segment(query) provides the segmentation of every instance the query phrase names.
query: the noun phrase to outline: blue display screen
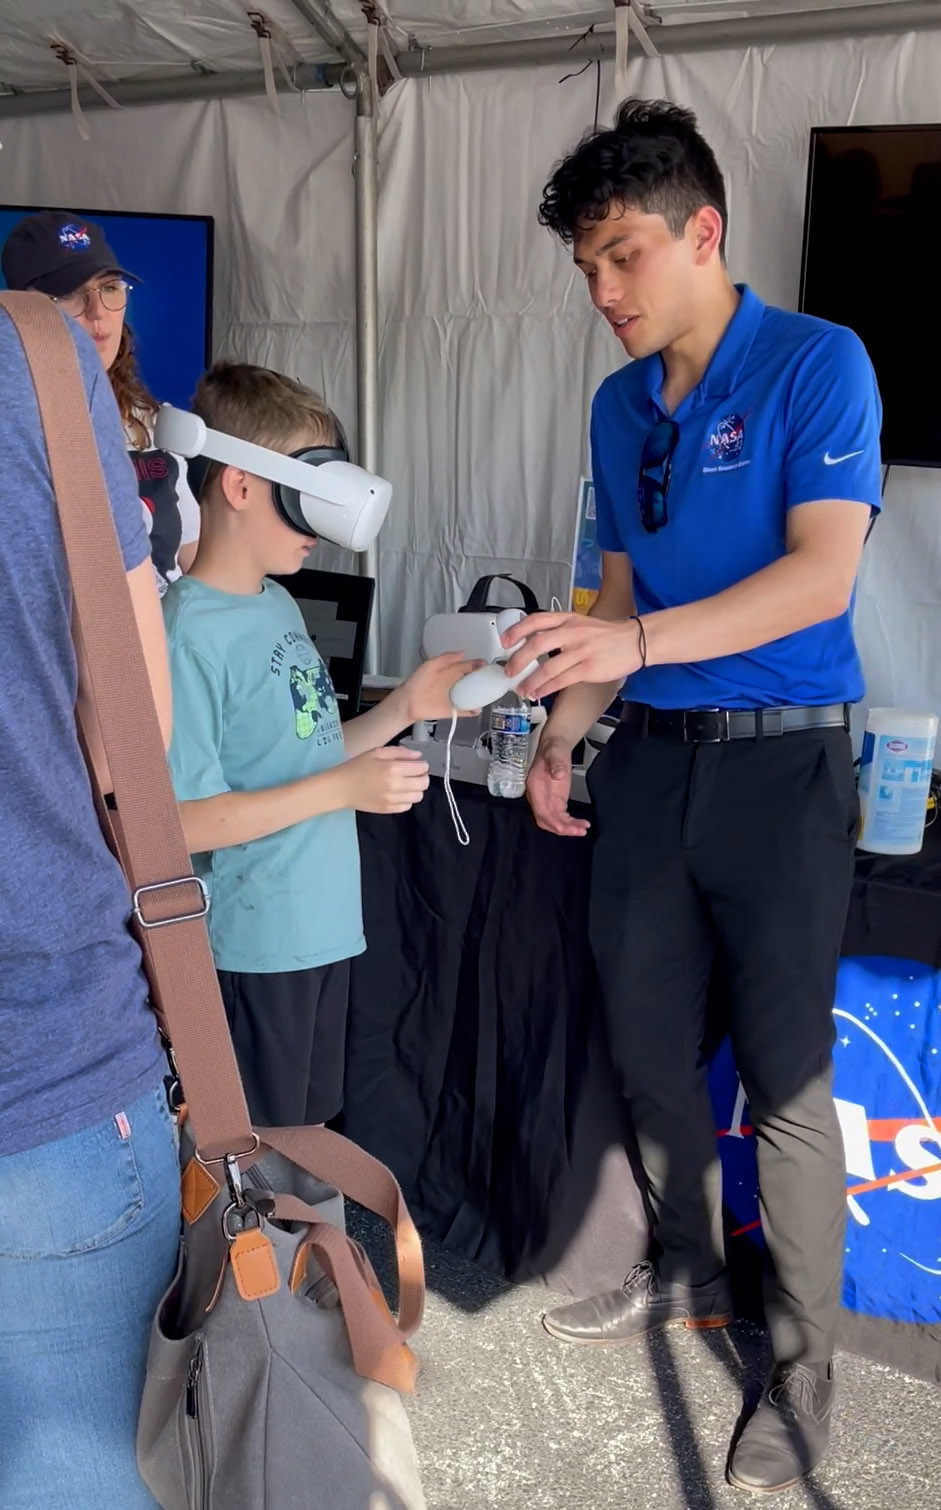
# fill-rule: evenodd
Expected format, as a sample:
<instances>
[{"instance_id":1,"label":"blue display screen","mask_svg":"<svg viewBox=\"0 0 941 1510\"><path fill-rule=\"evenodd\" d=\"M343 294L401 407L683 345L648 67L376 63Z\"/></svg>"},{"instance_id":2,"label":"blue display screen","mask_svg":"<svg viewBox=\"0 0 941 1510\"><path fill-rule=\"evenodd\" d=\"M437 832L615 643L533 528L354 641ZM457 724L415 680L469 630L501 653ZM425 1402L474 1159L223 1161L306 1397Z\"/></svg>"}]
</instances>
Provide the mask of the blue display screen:
<instances>
[{"instance_id":1,"label":"blue display screen","mask_svg":"<svg viewBox=\"0 0 941 1510\"><path fill-rule=\"evenodd\" d=\"M72 206L39 205L35 206L0 206L0 245L23 217L43 209L67 209L78 220L92 220L100 226L120 265L143 280L130 295L126 317L135 334L135 350L144 382L157 400L188 409L197 382L211 358L213 223L212 217L120 213L79 209Z\"/></svg>"}]
</instances>

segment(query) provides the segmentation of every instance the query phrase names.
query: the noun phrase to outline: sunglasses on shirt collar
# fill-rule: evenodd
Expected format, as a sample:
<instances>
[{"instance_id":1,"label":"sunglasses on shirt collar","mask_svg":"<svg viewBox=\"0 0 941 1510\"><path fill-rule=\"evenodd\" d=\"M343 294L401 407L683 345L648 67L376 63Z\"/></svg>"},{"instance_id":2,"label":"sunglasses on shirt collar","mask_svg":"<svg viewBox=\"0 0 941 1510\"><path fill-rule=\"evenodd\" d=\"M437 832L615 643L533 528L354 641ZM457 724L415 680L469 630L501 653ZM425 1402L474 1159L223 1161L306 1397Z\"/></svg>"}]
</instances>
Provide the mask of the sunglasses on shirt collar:
<instances>
[{"instance_id":1,"label":"sunglasses on shirt collar","mask_svg":"<svg viewBox=\"0 0 941 1510\"><path fill-rule=\"evenodd\" d=\"M640 461L637 490L639 511L643 527L649 534L657 531L668 523L667 497L670 481L673 455L679 438L679 426L673 419L664 418L657 422L645 438Z\"/></svg>"}]
</instances>

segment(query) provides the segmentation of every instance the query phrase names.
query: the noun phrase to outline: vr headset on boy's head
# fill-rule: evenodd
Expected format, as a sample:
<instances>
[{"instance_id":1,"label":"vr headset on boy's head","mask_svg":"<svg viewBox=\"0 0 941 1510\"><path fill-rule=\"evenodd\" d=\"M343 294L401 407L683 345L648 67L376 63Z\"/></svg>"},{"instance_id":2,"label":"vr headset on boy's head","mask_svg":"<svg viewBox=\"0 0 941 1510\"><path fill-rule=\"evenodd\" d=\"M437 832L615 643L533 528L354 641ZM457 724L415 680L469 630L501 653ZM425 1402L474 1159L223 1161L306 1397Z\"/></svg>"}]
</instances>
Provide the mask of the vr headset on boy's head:
<instances>
[{"instance_id":1,"label":"vr headset on boy's head","mask_svg":"<svg viewBox=\"0 0 941 1510\"><path fill-rule=\"evenodd\" d=\"M198 500L213 461L233 466L272 482L272 499L281 518L301 534L321 538L358 553L366 550L376 538L392 498L392 484L352 463L341 434L341 445L330 447L307 447L289 456L208 428L198 416L164 404L157 418L154 438L156 446L187 457L189 482Z\"/></svg>"}]
</instances>

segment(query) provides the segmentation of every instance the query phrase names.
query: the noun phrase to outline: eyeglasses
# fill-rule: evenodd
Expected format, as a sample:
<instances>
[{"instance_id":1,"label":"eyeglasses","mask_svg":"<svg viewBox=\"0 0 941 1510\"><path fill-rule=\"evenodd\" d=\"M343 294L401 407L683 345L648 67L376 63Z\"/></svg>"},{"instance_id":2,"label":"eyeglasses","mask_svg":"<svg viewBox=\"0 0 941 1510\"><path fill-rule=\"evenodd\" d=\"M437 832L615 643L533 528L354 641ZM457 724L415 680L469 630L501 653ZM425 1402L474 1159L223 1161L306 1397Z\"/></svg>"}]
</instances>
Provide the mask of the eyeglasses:
<instances>
[{"instance_id":1,"label":"eyeglasses","mask_svg":"<svg viewBox=\"0 0 941 1510\"><path fill-rule=\"evenodd\" d=\"M679 437L679 426L673 419L661 419L649 432L643 444L638 477L638 506L643 527L649 533L654 533L667 524L667 495L670 483L673 456Z\"/></svg>"},{"instance_id":2,"label":"eyeglasses","mask_svg":"<svg viewBox=\"0 0 941 1510\"><path fill-rule=\"evenodd\" d=\"M52 298L54 302L73 317L80 317L87 314L93 294L97 294L104 309L113 312L117 312L126 308L131 287L124 279L113 279L86 289L82 289L68 295Z\"/></svg>"}]
</instances>

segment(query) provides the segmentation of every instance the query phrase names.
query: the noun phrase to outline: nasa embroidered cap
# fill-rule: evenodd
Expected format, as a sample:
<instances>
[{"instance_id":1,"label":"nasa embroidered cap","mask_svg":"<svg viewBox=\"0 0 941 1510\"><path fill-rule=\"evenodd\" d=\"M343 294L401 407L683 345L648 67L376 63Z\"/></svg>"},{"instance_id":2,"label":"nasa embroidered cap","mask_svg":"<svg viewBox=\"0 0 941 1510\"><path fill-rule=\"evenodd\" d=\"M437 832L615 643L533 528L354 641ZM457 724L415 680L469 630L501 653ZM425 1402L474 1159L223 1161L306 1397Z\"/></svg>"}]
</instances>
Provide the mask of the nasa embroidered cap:
<instances>
[{"instance_id":1,"label":"nasa embroidered cap","mask_svg":"<svg viewBox=\"0 0 941 1510\"><path fill-rule=\"evenodd\" d=\"M116 273L136 283L141 281L136 275L123 268L105 239L101 227L70 212L44 211L25 218L14 227L3 246L0 262L7 287L12 290L35 289L51 297L60 298L75 292L89 280L103 273Z\"/></svg>"}]
</instances>

